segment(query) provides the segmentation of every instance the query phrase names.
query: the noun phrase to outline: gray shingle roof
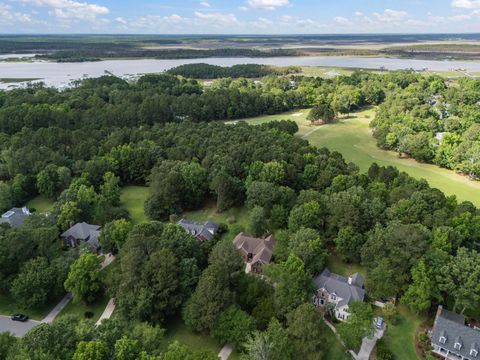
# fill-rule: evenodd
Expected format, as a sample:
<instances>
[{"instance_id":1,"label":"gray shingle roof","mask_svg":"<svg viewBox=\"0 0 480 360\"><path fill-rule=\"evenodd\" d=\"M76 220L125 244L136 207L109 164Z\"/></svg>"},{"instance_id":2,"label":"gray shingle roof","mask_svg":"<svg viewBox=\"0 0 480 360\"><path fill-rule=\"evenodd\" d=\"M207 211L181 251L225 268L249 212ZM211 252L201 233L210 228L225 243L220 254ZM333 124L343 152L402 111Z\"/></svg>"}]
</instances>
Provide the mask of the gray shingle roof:
<instances>
[{"instance_id":1,"label":"gray shingle roof","mask_svg":"<svg viewBox=\"0 0 480 360\"><path fill-rule=\"evenodd\" d=\"M212 240L218 230L219 225L213 222L209 221L204 223L200 223L192 221L186 219L182 219L176 223L184 228L187 232L194 236L198 238L199 237L203 238L207 240Z\"/></svg>"},{"instance_id":2,"label":"gray shingle roof","mask_svg":"<svg viewBox=\"0 0 480 360\"><path fill-rule=\"evenodd\" d=\"M348 278L331 272L326 267L323 272L315 277L314 282L317 289L325 289L329 294L335 293L338 297L342 299L338 304L339 307L349 304L354 301L363 301L365 295L365 291L363 288L364 281L362 276L358 273L356 273L350 276L351 284L349 284Z\"/></svg>"},{"instance_id":3,"label":"gray shingle roof","mask_svg":"<svg viewBox=\"0 0 480 360\"><path fill-rule=\"evenodd\" d=\"M435 321L431 340L433 345L434 344L470 359L478 357L480 360L480 350L479 346L480 342L480 331L465 325L465 320L463 316L450 311L446 310L439 306ZM477 357L473 357L470 353L472 349L476 350L478 353ZM454 347L456 342L460 343L462 345L460 349ZM440 342L441 336L446 339L445 343Z\"/></svg>"},{"instance_id":4,"label":"gray shingle roof","mask_svg":"<svg viewBox=\"0 0 480 360\"><path fill-rule=\"evenodd\" d=\"M97 250L100 246L99 242L100 230L100 226L96 225L92 225L84 222L78 223L73 226L64 232L61 236L66 239L70 238L74 238L76 240L84 241L88 243L93 249Z\"/></svg>"},{"instance_id":5,"label":"gray shingle roof","mask_svg":"<svg viewBox=\"0 0 480 360\"><path fill-rule=\"evenodd\" d=\"M30 211L25 207L21 208L13 208L3 214L0 219L0 224L2 223L6 223L10 224L10 226L15 228L23 226L24 221L27 217L31 215Z\"/></svg>"}]
</instances>

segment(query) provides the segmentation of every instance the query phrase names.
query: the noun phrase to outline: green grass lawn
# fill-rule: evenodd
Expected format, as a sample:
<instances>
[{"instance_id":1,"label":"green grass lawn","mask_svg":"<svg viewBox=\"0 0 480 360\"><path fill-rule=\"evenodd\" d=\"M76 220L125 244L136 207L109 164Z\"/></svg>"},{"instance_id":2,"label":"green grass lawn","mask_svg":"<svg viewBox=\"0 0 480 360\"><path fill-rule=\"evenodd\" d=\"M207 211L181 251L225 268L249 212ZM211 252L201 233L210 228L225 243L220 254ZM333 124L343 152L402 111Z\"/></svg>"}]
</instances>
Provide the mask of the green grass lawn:
<instances>
[{"instance_id":1,"label":"green grass lawn","mask_svg":"<svg viewBox=\"0 0 480 360\"><path fill-rule=\"evenodd\" d=\"M60 299L53 301L49 304L43 307L38 308L34 309L25 309L18 305L9 295L5 294L0 294L0 314L8 316L12 315L16 313L20 313L28 315L31 319L38 320L42 320L53 308Z\"/></svg>"},{"instance_id":2,"label":"green grass lawn","mask_svg":"<svg viewBox=\"0 0 480 360\"><path fill-rule=\"evenodd\" d=\"M370 165L375 162L382 166L394 166L417 179L423 178L427 180L432 187L440 189L447 195L456 195L460 201L468 200L480 207L480 182L472 181L463 176L457 174L453 171L441 168L435 165L420 163L412 159L402 159L394 152L382 150L376 146L376 142L372 135L369 126L370 121L375 117L375 111L372 107L353 114L349 119L342 119L335 123L317 127L309 125L304 119L293 117L291 113L280 115L260 117L244 120L254 124L259 124L263 122L281 119L297 120L302 128L298 135L308 140L313 145L320 147L326 147L333 151L339 151L347 161L353 162L359 166L362 171L367 171Z\"/></svg>"},{"instance_id":3,"label":"green grass lawn","mask_svg":"<svg viewBox=\"0 0 480 360\"><path fill-rule=\"evenodd\" d=\"M57 319L61 318L68 315L73 315L79 319L85 319L85 312L93 312L93 317L89 318L95 322L98 320L105 309L109 299L109 298L106 294L99 299L93 303L89 305L85 305L84 303L75 303L71 300L69 303L62 311L58 316Z\"/></svg>"},{"instance_id":4,"label":"green grass lawn","mask_svg":"<svg viewBox=\"0 0 480 360\"><path fill-rule=\"evenodd\" d=\"M387 331L389 339L389 344L390 348L394 354L396 360L408 360L419 359L415 351L415 338L416 330L423 320L422 318L412 313L403 305L398 305L399 313L399 322L395 325L389 325Z\"/></svg>"},{"instance_id":5,"label":"green grass lawn","mask_svg":"<svg viewBox=\"0 0 480 360\"><path fill-rule=\"evenodd\" d=\"M27 203L27 207L30 209L35 209L37 212L42 213L47 213L53 210L53 201L41 195L38 195L38 196L34 198Z\"/></svg>"},{"instance_id":6,"label":"green grass lawn","mask_svg":"<svg viewBox=\"0 0 480 360\"><path fill-rule=\"evenodd\" d=\"M209 351L217 355L220 351L222 346L214 339L212 337L195 333L186 326L180 318L178 318L171 321L167 324L166 328L167 330L165 338L166 342L169 343L175 341L177 341L190 347L191 349L205 351Z\"/></svg>"},{"instance_id":7,"label":"green grass lawn","mask_svg":"<svg viewBox=\"0 0 480 360\"><path fill-rule=\"evenodd\" d=\"M129 213L134 224L138 224L147 220L147 218L144 212L144 204L148 197L150 192L148 187L136 186L126 186L122 188L120 199L121 199L121 206L126 209Z\"/></svg>"},{"instance_id":8,"label":"green grass lawn","mask_svg":"<svg viewBox=\"0 0 480 360\"><path fill-rule=\"evenodd\" d=\"M366 269L358 264L350 263L348 264L341 261L338 257L334 255L330 255L327 260L327 266L329 270L340 275L344 276L348 276L353 274L357 272L361 274L366 279Z\"/></svg>"}]
</instances>

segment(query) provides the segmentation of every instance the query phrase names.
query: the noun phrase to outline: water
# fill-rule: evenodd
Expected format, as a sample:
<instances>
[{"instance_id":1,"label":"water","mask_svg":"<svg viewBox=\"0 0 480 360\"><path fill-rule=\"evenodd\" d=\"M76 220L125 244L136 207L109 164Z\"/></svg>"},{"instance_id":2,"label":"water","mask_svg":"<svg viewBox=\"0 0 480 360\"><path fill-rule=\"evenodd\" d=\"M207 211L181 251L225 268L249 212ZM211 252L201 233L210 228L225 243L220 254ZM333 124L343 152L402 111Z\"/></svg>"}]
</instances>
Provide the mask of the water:
<instances>
[{"instance_id":1,"label":"water","mask_svg":"<svg viewBox=\"0 0 480 360\"><path fill-rule=\"evenodd\" d=\"M48 85L61 88L69 85L71 81L87 77L97 77L109 73L119 76L126 77L147 73L161 72L180 65L200 62L224 66L253 63L269 65L288 66L318 66L337 67L396 70L409 69L420 70L427 69L431 71L450 71L456 69L463 69L468 72L480 72L480 61L447 61L425 60L399 59L392 58L343 56L317 57L284 57L262 58L219 58L197 59L163 60L150 59L130 60L111 60L96 62L72 63L59 63L42 61L26 62L0 62L0 78L39 78ZM0 87L4 89L19 85L18 84L2 83Z\"/></svg>"}]
</instances>

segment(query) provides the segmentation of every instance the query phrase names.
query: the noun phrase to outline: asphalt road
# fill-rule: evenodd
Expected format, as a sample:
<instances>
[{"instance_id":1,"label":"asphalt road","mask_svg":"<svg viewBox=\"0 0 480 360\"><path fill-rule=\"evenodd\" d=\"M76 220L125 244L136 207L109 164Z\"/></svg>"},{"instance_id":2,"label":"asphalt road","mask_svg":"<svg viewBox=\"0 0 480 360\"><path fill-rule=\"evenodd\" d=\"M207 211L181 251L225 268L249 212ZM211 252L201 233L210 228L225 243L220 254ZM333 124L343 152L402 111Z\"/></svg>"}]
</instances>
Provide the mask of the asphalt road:
<instances>
[{"instance_id":1,"label":"asphalt road","mask_svg":"<svg viewBox=\"0 0 480 360\"><path fill-rule=\"evenodd\" d=\"M8 316L0 315L0 333L5 332L9 332L18 337L23 337L30 329L42 323L39 321L33 320L29 320L26 322L22 322L14 321Z\"/></svg>"}]
</instances>

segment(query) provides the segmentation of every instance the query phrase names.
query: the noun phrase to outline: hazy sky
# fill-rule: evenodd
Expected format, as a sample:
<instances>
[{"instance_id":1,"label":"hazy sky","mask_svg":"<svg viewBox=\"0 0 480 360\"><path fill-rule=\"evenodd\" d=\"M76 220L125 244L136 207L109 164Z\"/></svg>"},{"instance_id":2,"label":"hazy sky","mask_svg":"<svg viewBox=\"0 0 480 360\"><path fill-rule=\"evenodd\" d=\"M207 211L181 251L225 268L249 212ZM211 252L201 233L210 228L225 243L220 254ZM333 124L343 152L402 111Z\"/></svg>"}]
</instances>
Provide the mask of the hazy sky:
<instances>
[{"instance_id":1,"label":"hazy sky","mask_svg":"<svg viewBox=\"0 0 480 360\"><path fill-rule=\"evenodd\" d=\"M307 33L319 34L324 33L377 33L480 32L480 0L292 0L166 0L160 1L140 0L0 0L0 33L120 33L213 34L237 34L260 33L264 34Z\"/></svg>"}]
</instances>

